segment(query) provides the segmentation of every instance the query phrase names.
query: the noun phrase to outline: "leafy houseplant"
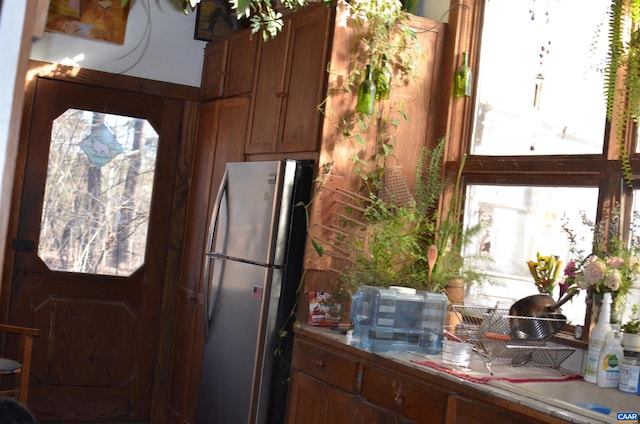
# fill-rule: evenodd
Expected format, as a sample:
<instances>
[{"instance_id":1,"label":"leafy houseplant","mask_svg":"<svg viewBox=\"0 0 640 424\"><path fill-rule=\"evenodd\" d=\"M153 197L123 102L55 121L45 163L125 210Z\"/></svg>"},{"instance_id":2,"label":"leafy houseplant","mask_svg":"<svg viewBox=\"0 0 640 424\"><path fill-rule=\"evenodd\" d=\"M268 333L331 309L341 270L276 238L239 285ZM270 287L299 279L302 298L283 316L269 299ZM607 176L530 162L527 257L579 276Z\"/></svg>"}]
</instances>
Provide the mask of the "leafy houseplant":
<instances>
[{"instance_id":1,"label":"leafy houseplant","mask_svg":"<svg viewBox=\"0 0 640 424\"><path fill-rule=\"evenodd\" d=\"M638 316L638 304L634 304L632 309L633 313L632 318L624 324L623 324L621 328L623 332L630 334L635 334L640 335L640 316Z\"/></svg>"},{"instance_id":2,"label":"leafy houseplant","mask_svg":"<svg viewBox=\"0 0 640 424\"><path fill-rule=\"evenodd\" d=\"M623 344L625 348L631 348L636 350L640 350L640 317L638 314L638 304L634 304L632 308L632 316L621 328L623 332Z\"/></svg>"},{"instance_id":3,"label":"leafy houseplant","mask_svg":"<svg viewBox=\"0 0 640 424\"><path fill-rule=\"evenodd\" d=\"M438 201L443 194L445 185L440 172L445 142L443 138L433 149L423 149L416 172L415 200L403 205L394 204L393 199L389 202L384 201L372 193L362 209L361 226L356 229L345 221L352 228L344 232L358 235L346 249L353 257L353 262L340 273L343 293L350 296L361 285L383 286L397 285L425 290L429 281L431 291L445 292L449 281L454 278L462 278L466 281L484 281L484 276L471 269L463 267L463 259L459 251L483 229L482 224L463 229L457 197L453 198L445 215L441 217L437 212ZM439 254L430 276L428 271L427 252L431 246L436 246Z\"/></svg>"}]
</instances>

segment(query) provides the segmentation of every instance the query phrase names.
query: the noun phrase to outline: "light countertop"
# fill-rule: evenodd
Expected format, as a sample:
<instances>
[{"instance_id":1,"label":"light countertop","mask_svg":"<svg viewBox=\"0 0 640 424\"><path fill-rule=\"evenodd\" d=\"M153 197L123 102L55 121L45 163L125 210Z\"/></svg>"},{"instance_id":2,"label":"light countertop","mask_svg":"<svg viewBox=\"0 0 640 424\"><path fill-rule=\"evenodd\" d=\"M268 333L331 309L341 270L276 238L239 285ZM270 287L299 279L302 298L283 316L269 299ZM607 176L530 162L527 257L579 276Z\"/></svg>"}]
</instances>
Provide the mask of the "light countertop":
<instances>
[{"instance_id":1,"label":"light countertop","mask_svg":"<svg viewBox=\"0 0 640 424\"><path fill-rule=\"evenodd\" d=\"M473 354L469 369L463 372L471 378L462 378L441 368L447 367L442 363L441 355L426 355L417 353L400 351L375 352L375 355L428 374L436 375L462 385L471 387L475 390L487 393L573 423L617 423L616 412L640 412L640 396L624 393L616 389L605 389L579 379L565 380L573 374L560 370L548 368L497 367L492 365L493 377L489 372L480 356ZM326 328L322 328L304 325L304 330L320 335L346 345L347 339L342 332ZM607 415L578 406L577 403L603 405L611 408L611 413ZM528 382L517 382L507 381L506 378L517 381L525 378ZM490 380L478 383L478 379ZM556 381L535 381L540 379Z\"/></svg>"}]
</instances>

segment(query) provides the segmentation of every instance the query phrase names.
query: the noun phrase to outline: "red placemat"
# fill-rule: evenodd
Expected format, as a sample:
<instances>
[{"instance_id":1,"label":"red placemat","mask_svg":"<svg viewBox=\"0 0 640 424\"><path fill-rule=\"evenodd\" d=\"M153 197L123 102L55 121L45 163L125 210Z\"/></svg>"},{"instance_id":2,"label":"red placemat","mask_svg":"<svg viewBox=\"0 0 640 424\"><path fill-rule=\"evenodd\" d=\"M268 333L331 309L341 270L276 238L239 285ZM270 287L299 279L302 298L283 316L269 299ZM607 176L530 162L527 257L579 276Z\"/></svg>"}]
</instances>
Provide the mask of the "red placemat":
<instances>
[{"instance_id":1,"label":"red placemat","mask_svg":"<svg viewBox=\"0 0 640 424\"><path fill-rule=\"evenodd\" d=\"M574 374L564 374L556 376L548 375L549 376L527 377L507 377L498 375L488 376L475 376L465 371L451 369L445 366L429 360L411 360L411 362L420 365L435 369L442 372L470 381L483 384L492 381L500 380L501 381L507 381L513 383L549 382L559 382L577 380L584 378L580 375Z\"/></svg>"}]
</instances>

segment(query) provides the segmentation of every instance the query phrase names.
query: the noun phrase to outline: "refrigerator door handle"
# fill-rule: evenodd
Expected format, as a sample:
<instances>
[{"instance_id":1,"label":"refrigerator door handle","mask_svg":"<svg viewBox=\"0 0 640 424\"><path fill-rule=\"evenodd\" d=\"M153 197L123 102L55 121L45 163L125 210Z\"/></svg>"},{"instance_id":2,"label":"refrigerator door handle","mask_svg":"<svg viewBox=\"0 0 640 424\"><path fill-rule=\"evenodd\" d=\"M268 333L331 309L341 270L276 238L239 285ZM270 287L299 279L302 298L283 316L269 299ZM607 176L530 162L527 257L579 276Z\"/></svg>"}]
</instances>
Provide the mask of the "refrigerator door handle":
<instances>
[{"instance_id":1,"label":"refrigerator door handle","mask_svg":"<svg viewBox=\"0 0 640 424\"><path fill-rule=\"evenodd\" d=\"M228 171L225 171L215 201L207 234L206 250L204 256L203 280L204 284L204 317L205 341L208 340L217 298L224 269L224 262L220 261L213 274L211 271L211 261L217 259L209 252L214 248L213 243L220 237L226 238L226 228L222 228L225 234L219 234L218 226L220 219L220 214L228 212L221 207L223 201L227 195L227 191ZM226 218L224 222L228 222Z\"/></svg>"},{"instance_id":2,"label":"refrigerator door handle","mask_svg":"<svg viewBox=\"0 0 640 424\"><path fill-rule=\"evenodd\" d=\"M260 266L265 268L274 269L285 269L285 265L281 265L271 264L263 262L254 261L247 259L226 255L220 253L212 252L207 252L206 255L210 258L228 260L239 262L252 265Z\"/></svg>"}]
</instances>

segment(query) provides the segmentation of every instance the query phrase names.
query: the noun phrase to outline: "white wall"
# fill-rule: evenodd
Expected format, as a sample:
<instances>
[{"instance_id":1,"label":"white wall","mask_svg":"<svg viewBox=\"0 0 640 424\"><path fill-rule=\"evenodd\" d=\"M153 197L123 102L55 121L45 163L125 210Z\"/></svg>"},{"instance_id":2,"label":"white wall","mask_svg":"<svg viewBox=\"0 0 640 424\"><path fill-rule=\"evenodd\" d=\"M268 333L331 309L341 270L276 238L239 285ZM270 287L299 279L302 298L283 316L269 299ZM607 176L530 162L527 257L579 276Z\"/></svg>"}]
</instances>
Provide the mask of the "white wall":
<instances>
[{"instance_id":1,"label":"white wall","mask_svg":"<svg viewBox=\"0 0 640 424\"><path fill-rule=\"evenodd\" d=\"M31 50L31 59L55 63L72 64L89 69L199 87L204 53L205 42L193 39L196 16L195 10L186 15L172 6L169 0L133 0L127 24L124 46L102 41L81 38L59 33L46 32L43 37L34 43ZM144 30L148 29L148 44Z\"/></svg>"},{"instance_id":2,"label":"white wall","mask_svg":"<svg viewBox=\"0 0 640 424\"><path fill-rule=\"evenodd\" d=\"M32 38L38 31L40 21L48 2L35 0L5 0L1 2L0 19L0 50L1 54L0 65L0 269L3 264L11 198L20 126L22 114L25 75Z\"/></svg>"},{"instance_id":3,"label":"white wall","mask_svg":"<svg viewBox=\"0 0 640 424\"><path fill-rule=\"evenodd\" d=\"M426 17L431 19L438 20L444 22L448 22L450 6L450 0L420 0L418 7L418 15Z\"/></svg>"}]
</instances>

